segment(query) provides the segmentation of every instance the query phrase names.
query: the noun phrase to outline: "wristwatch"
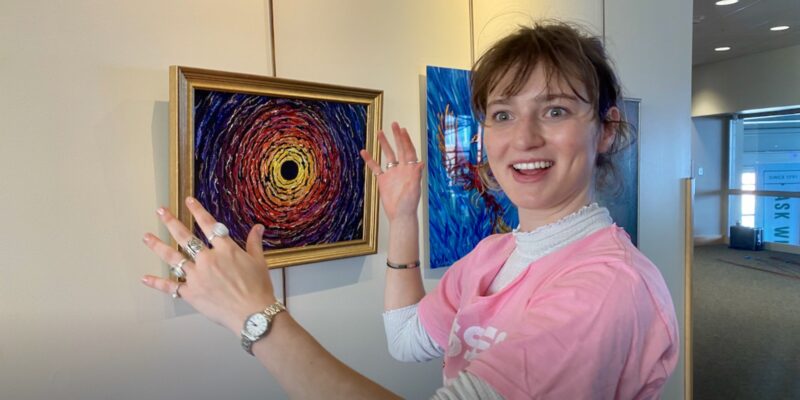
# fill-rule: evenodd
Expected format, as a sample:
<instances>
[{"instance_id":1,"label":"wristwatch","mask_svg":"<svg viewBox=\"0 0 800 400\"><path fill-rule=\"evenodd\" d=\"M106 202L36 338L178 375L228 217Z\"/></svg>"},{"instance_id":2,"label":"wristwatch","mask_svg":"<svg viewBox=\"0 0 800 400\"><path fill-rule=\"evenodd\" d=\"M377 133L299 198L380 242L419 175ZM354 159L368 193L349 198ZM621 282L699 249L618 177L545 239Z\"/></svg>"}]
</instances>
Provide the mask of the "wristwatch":
<instances>
[{"instance_id":1,"label":"wristwatch","mask_svg":"<svg viewBox=\"0 0 800 400\"><path fill-rule=\"evenodd\" d=\"M244 350L253 356L252 348L253 344L262 338L265 337L269 330L274 316L282 311L286 310L284 305L279 301L267 306L263 311L252 314L245 321L241 334L241 344Z\"/></svg>"}]
</instances>

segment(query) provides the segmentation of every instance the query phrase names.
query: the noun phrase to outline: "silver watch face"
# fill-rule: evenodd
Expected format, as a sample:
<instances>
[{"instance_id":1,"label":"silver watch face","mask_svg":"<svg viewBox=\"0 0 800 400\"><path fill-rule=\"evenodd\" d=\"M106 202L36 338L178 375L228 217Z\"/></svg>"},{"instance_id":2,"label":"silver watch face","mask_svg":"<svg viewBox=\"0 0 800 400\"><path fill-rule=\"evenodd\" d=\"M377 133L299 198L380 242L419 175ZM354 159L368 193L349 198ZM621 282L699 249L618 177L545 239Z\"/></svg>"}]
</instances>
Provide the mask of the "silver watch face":
<instances>
[{"instance_id":1,"label":"silver watch face","mask_svg":"<svg viewBox=\"0 0 800 400\"><path fill-rule=\"evenodd\" d=\"M262 313L257 313L250 316L246 321L245 326L245 330L250 337L254 338L258 338L264 334L267 330L269 322L266 316Z\"/></svg>"}]
</instances>

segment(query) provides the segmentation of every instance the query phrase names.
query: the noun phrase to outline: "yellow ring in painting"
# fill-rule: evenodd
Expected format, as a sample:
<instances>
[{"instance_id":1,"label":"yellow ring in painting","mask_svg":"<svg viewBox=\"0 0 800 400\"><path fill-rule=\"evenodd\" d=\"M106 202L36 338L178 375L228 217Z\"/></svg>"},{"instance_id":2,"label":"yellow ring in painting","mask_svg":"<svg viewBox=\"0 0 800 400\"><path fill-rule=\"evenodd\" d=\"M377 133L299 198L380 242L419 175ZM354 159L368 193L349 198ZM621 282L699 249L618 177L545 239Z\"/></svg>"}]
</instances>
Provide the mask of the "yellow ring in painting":
<instances>
[{"instance_id":1,"label":"yellow ring in painting","mask_svg":"<svg viewBox=\"0 0 800 400\"><path fill-rule=\"evenodd\" d=\"M268 165L266 165L273 187L266 188L267 195L274 204L281 206L291 206L296 204L302 200L310 190L317 176L317 167L314 162L314 156L306 146L299 146L285 145L280 148L275 150L271 159L267 160ZM284 178L281 173L281 168L284 163L290 161L294 162L298 168L296 178L288 180Z\"/></svg>"}]
</instances>

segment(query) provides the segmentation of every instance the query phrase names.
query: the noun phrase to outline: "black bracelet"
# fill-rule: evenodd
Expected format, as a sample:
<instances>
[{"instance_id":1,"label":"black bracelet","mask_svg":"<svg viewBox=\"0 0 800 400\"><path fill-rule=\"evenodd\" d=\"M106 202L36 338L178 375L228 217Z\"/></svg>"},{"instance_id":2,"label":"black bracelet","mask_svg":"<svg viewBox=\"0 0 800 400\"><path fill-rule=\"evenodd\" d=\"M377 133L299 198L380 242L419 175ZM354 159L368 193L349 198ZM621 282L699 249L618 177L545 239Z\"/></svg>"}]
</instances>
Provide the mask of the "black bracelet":
<instances>
[{"instance_id":1,"label":"black bracelet","mask_svg":"<svg viewBox=\"0 0 800 400\"><path fill-rule=\"evenodd\" d=\"M411 263L405 264L396 264L391 262L387 260L386 265L391 268L394 269L412 269L417 268L420 266L420 262L421 261L417 260Z\"/></svg>"}]
</instances>

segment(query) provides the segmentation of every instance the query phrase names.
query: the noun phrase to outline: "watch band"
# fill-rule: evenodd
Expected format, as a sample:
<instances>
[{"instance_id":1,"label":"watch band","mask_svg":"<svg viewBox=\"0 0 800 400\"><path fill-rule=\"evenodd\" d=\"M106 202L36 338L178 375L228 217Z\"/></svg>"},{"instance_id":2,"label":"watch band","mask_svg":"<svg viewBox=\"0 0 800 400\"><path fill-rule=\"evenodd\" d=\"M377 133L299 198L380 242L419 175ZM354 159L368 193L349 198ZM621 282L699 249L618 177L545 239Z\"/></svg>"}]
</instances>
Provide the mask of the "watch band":
<instances>
[{"instance_id":1,"label":"watch band","mask_svg":"<svg viewBox=\"0 0 800 400\"><path fill-rule=\"evenodd\" d=\"M241 346L248 354L253 355L252 346L259 340L266 336L269 332L271 328L271 323L275 316L279 313L286 310L285 306L279 301L267 306L263 311L259 312L265 316L269 325L266 331L258 337L252 338L247 335L244 328L241 335ZM246 319L245 324L248 323Z\"/></svg>"}]
</instances>

